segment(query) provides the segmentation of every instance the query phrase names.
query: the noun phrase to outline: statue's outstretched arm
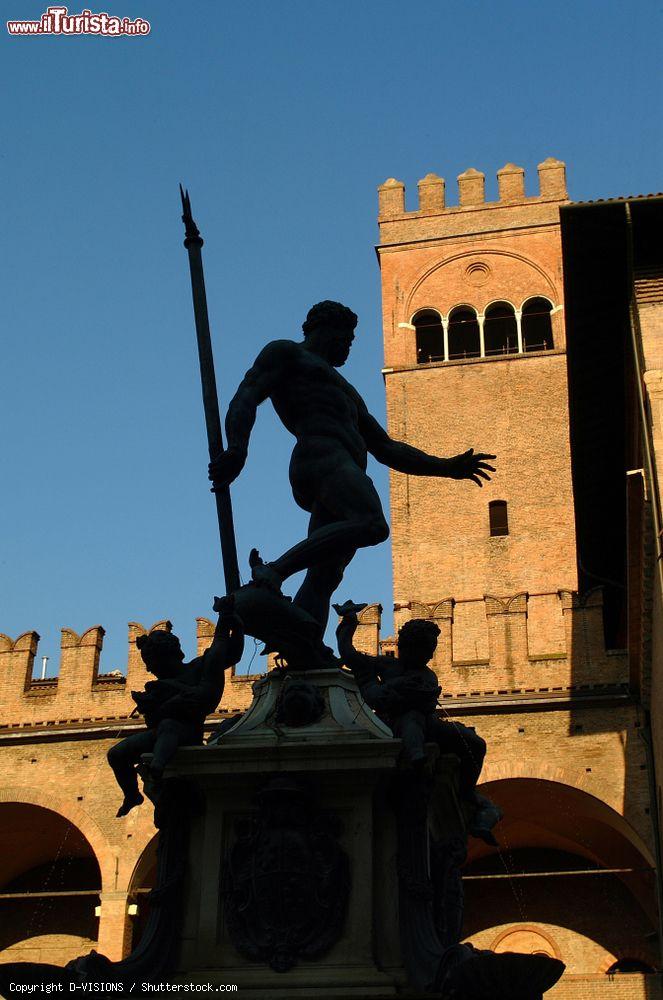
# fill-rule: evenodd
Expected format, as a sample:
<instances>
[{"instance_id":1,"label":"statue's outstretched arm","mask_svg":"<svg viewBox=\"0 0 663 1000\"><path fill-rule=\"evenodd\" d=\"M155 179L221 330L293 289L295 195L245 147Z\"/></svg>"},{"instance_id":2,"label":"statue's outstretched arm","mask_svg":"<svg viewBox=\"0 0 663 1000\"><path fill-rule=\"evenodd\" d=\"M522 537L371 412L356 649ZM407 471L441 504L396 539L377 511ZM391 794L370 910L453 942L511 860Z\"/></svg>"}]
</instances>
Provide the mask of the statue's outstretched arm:
<instances>
[{"instance_id":1,"label":"statue's outstretched arm","mask_svg":"<svg viewBox=\"0 0 663 1000\"><path fill-rule=\"evenodd\" d=\"M480 486L491 479L490 473L496 470L485 460L491 460L496 457L490 454L476 453L471 449L459 455L447 458L432 456L408 444L391 439L379 423L370 413L361 399L357 397L360 403L359 410L360 430L370 453L380 462L397 471L412 475L432 476L450 478L459 480L468 479Z\"/></svg>"},{"instance_id":2,"label":"statue's outstretched arm","mask_svg":"<svg viewBox=\"0 0 663 1000\"><path fill-rule=\"evenodd\" d=\"M203 674L205 679L215 679L223 676L223 672L230 666L235 666L241 659L244 647L244 629L240 618L234 611L233 600L227 597L220 601L221 607L219 617L215 630L214 639L205 656Z\"/></svg>"}]
</instances>

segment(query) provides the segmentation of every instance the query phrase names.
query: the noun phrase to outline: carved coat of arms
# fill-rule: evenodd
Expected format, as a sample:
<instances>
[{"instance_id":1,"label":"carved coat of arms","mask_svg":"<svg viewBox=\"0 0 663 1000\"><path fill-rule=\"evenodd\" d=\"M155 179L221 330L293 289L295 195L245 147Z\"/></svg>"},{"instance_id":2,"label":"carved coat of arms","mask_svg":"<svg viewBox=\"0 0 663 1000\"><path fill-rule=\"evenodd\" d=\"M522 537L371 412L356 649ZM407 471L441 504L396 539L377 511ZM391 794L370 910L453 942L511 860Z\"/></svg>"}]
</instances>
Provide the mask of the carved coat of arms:
<instances>
[{"instance_id":1,"label":"carved coat of arms","mask_svg":"<svg viewBox=\"0 0 663 1000\"><path fill-rule=\"evenodd\" d=\"M326 952L339 938L344 922L349 890L348 858L336 841L340 826L335 818L317 808L309 792L290 775L281 775L270 780L258 795L258 816L237 824L237 840L226 860L224 879L225 914L230 937L237 950L247 958L264 962L277 972L284 972L293 967L299 958L315 958Z\"/></svg>"}]
</instances>

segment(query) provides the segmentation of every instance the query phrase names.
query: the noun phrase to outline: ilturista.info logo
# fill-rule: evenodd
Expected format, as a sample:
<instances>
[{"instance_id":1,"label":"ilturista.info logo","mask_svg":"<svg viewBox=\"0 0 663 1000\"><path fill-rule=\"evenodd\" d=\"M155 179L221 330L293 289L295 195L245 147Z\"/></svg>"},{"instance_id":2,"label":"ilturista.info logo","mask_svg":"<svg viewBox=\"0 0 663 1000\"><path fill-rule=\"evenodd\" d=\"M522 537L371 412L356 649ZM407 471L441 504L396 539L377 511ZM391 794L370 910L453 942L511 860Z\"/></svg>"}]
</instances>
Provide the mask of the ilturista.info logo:
<instances>
[{"instance_id":1,"label":"ilturista.info logo","mask_svg":"<svg viewBox=\"0 0 663 1000\"><path fill-rule=\"evenodd\" d=\"M140 17L133 19L111 15L106 12L93 13L90 9L85 9L77 14L70 14L66 6L49 6L38 21L7 21L8 34L16 36L64 35L101 35L109 37L144 36L150 33L151 27L150 23Z\"/></svg>"}]
</instances>

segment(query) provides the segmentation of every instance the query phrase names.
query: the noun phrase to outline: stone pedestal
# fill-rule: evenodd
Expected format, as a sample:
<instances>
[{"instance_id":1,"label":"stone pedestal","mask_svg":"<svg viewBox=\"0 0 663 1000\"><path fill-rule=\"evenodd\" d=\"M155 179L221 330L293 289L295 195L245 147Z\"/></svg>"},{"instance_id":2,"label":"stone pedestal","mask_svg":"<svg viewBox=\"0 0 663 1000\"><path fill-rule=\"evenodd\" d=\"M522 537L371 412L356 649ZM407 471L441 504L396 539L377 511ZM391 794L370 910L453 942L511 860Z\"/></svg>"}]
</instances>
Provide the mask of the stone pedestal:
<instances>
[{"instance_id":1,"label":"stone pedestal","mask_svg":"<svg viewBox=\"0 0 663 1000\"><path fill-rule=\"evenodd\" d=\"M411 992L401 953L398 829L393 797L401 744L362 702L352 676L340 669L299 674L294 680L278 670L256 684L254 703L244 717L214 745L181 750L166 775L193 782L202 794L202 811L192 820L184 894L184 917L179 958L172 981L237 985L243 997L388 997ZM462 835L463 827L455 792L455 758L437 760L431 814L440 834ZM306 947L315 950L317 937L324 947L313 957L296 953L296 940L303 927L292 926L292 934L280 933L299 907L293 898L310 911L310 923L320 928ZM342 875L326 877L336 845L347 862L348 888L343 918L335 923L336 891L342 895ZM289 714L283 700L308 695L313 721L296 727L278 721ZM255 958L255 942L237 941L237 899L246 906L248 924L265 946L261 958ZM275 952L285 939L295 940L294 955L286 961ZM299 795L308 802L309 819L290 806ZM317 832L311 840L306 831L312 815L317 817ZM272 951L263 923L276 926ZM260 899L257 922L250 918L257 895ZM272 801L288 801L286 810L272 809ZM240 839L248 846L234 850Z\"/></svg>"}]
</instances>

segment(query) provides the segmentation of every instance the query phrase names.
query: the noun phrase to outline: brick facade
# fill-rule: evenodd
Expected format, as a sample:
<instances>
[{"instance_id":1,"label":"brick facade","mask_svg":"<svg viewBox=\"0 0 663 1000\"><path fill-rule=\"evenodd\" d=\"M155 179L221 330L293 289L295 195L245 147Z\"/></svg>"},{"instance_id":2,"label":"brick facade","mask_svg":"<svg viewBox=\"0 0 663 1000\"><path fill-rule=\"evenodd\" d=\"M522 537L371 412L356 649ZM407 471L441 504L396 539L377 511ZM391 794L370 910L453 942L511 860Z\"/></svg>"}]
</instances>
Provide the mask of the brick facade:
<instances>
[{"instance_id":1,"label":"brick facade","mask_svg":"<svg viewBox=\"0 0 663 1000\"><path fill-rule=\"evenodd\" d=\"M656 977L605 974L616 961L629 958L658 969L655 857L646 738L647 713L633 696L627 649L606 647L602 586L579 588L574 477L570 421L564 257L559 213L568 203L564 164L550 159L539 166L539 194L526 197L523 171L511 164L498 173L499 202L485 203L483 175L472 169L459 176L458 205L449 205L445 181L430 174L419 183L419 208L406 212L404 186L392 178L379 188L379 207L385 380L389 434L437 455L453 455L470 448L497 454L497 474L480 491L474 484L391 474L391 514L396 628L413 617L434 619L442 631L434 664L443 690L442 710L448 719L475 726L489 745L482 779L486 792L504 805L506 817L497 829L499 853L471 841L466 884L466 934L477 946L494 947L503 939L524 950L545 950L564 959L569 973L551 995L563 997L654 997L661 986ZM518 323L518 337L500 353L488 351L486 320L494 303L508 304ZM526 304L533 299L549 302L552 341L528 351L521 329ZM460 357L451 342L454 316L460 307L481 326L479 347ZM509 533L491 534L489 504L506 500ZM437 347L419 339L418 322L436 324ZM657 323L647 314L655 350Z\"/></svg>"}]
</instances>

